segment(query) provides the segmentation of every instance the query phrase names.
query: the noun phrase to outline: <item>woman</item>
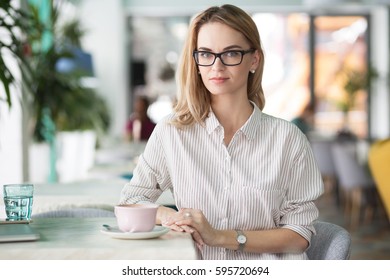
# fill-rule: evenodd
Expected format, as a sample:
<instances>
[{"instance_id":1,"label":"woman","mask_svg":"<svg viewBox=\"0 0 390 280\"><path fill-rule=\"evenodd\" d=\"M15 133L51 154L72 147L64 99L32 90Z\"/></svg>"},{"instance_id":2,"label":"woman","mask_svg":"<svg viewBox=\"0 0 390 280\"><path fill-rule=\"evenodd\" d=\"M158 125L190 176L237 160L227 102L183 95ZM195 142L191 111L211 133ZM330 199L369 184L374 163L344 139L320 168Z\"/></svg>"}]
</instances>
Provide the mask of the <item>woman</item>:
<instances>
[{"instance_id":1,"label":"woman","mask_svg":"<svg viewBox=\"0 0 390 280\"><path fill-rule=\"evenodd\" d=\"M211 7L194 18L182 55L178 76L179 94L174 113L158 123L133 174L133 178L123 189L121 203L139 203L154 202L164 190L172 190L178 211L160 206L157 215L157 222L174 230L190 232L198 247L202 259L306 259L305 251L314 232L312 224L319 212L313 202L323 191L323 184L307 139L294 124L262 113L264 98L261 82L264 62L264 57L257 28L250 16L240 9L229 4L219 7Z\"/></svg>"},{"instance_id":2,"label":"woman","mask_svg":"<svg viewBox=\"0 0 390 280\"><path fill-rule=\"evenodd\" d=\"M135 99L134 108L134 113L130 117L126 125L126 139L133 141L147 141L149 138L156 124L150 119L147 113L149 106L149 100L144 96L139 96Z\"/></svg>"}]
</instances>

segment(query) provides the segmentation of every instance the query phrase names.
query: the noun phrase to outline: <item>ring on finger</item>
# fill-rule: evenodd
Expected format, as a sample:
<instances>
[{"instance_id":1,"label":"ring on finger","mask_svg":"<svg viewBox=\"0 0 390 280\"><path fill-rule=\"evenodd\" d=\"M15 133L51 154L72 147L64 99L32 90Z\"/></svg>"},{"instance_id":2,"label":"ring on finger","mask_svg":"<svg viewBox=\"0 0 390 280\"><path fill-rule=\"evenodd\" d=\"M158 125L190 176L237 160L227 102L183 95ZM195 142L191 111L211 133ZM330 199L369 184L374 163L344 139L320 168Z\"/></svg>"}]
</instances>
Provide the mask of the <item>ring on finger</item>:
<instances>
[{"instance_id":1,"label":"ring on finger","mask_svg":"<svg viewBox=\"0 0 390 280\"><path fill-rule=\"evenodd\" d=\"M191 213L187 212L183 215L187 218L188 218L192 217Z\"/></svg>"}]
</instances>

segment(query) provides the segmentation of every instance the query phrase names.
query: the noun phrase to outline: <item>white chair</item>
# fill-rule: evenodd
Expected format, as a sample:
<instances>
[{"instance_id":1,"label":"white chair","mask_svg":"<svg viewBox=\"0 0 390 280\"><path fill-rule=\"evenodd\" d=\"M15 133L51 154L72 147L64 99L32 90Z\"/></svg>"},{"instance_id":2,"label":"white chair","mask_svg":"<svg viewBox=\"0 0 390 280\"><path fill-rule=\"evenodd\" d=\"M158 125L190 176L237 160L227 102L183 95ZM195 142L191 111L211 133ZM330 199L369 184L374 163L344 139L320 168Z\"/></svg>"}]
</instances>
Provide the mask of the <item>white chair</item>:
<instances>
[{"instance_id":1,"label":"white chair","mask_svg":"<svg viewBox=\"0 0 390 280\"><path fill-rule=\"evenodd\" d=\"M334 193L336 197L336 201L339 206L339 200L337 186L337 179L335 167L332 154L332 147L333 139L311 139L310 142L314 156L321 174L324 182L325 190L328 193Z\"/></svg>"},{"instance_id":2,"label":"white chair","mask_svg":"<svg viewBox=\"0 0 390 280\"><path fill-rule=\"evenodd\" d=\"M309 260L346 260L350 258L351 244L351 237L348 231L342 227L335 224L330 223L321 221L314 221L314 227L317 233L312 236L311 243L310 247L306 251Z\"/></svg>"},{"instance_id":3,"label":"white chair","mask_svg":"<svg viewBox=\"0 0 390 280\"><path fill-rule=\"evenodd\" d=\"M334 142L332 146L332 153L340 190L342 191L345 215L351 229L353 229L359 225L360 219L360 213L364 204L365 215L372 218L372 216L374 209L368 199L365 195L367 194L369 189L375 190L375 184L369 171L368 167L360 164L356 155L356 142L352 141L344 141L342 142Z\"/></svg>"},{"instance_id":4,"label":"white chair","mask_svg":"<svg viewBox=\"0 0 390 280\"><path fill-rule=\"evenodd\" d=\"M320 139L322 140L311 140L310 143L316 160L319 168L323 176L327 176L334 177L336 173L335 172L334 164L332 156L331 148L332 146L333 140L324 140Z\"/></svg>"}]
</instances>

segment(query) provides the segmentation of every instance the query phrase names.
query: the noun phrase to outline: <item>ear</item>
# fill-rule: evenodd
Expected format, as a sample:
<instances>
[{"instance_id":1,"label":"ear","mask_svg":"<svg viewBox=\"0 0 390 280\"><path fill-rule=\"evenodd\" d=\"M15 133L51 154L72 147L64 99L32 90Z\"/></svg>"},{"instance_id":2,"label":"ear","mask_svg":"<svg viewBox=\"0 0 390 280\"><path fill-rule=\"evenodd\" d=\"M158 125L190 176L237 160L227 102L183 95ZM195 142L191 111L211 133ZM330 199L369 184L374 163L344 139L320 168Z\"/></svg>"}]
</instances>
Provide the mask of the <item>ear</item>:
<instances>
[{"instance_id":1,"label":"ear","mask_svg":"<svg viewBox=\"0 0 390 280\"><path fill-rule=\"evenodd\" d=\"M251 69L257 69L259 65L260 61L261 57L260 59L260 55L257 49L254 53L252 58Z\"/></svg>"}]
</instances>

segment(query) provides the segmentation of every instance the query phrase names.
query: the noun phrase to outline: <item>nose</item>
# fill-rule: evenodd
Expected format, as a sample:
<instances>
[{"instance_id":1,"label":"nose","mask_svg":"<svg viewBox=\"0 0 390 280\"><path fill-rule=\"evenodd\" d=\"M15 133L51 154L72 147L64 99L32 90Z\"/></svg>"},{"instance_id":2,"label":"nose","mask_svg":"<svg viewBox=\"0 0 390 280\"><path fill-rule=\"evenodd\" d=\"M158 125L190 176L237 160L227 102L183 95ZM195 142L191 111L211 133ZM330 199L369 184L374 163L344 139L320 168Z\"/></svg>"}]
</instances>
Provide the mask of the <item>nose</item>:
<instances>
[{"instance_id":1,"label":"nose","mask_svg":"<svg viewBox=\"0 0 390 280\"><path fill-rule=\"evenodd\" d=\"M225 66L222 62L220 57L217 57L213 65L212 64L212 69L215 70L219 70L224 68Z\"/></svg>"}]
</instances>

